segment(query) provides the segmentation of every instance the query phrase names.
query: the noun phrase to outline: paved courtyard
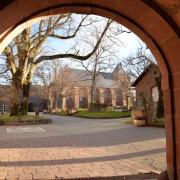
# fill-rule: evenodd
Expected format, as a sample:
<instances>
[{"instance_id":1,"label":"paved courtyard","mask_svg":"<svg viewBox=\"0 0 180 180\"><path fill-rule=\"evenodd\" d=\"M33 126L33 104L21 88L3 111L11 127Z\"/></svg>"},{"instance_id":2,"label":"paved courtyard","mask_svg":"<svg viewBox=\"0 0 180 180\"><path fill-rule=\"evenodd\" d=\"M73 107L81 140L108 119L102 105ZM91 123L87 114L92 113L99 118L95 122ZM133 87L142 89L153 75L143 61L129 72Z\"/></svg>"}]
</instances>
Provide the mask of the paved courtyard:
<instances>
[{"instance_id":1,"label":"paved courtyard","mask_svg":"<svg viewBox=\"0 0 180 180\"><path fill-rule=\"evenodd\" d=\"M112 176L129 175L141 173L147 173L152 172L159 173L166 168L165 157L165 134L164 129L158 128L151 128L147 127L143 128L139 127L134 127L123 122L128 119L97 120L69 117L51 116L53 123L45 125L23 126L10 127L2 126L0 128L0 179L37 179L74 178Z\"/></svg>"}]
</instances>

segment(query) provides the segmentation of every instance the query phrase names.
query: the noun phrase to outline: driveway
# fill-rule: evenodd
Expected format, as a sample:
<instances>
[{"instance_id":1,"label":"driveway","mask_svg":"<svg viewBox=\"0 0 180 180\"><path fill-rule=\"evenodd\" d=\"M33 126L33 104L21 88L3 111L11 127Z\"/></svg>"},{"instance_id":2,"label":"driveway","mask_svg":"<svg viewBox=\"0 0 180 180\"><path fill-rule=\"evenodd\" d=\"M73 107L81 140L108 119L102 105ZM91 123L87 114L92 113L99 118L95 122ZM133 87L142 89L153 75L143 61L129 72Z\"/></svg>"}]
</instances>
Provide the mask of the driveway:
<instances>
[{"instance_id":1,"label":"driveway","mask_svg":"<svg viewBox=\"0 0 180 180\"><path fill-rule=\"evenodd\" d=\"M160 128L140 127L135 127L125 123L129 118L115 119L102 119L98 120L64 116L46 115L53 120L52 124L43 125L7 127L2 125L0 128L0 179L17 179L42 179L65 178L112 176L129 175L133 174L154 172L159 173L166 168L165 157L165 130Z\"/></svg>"}]
</instances>

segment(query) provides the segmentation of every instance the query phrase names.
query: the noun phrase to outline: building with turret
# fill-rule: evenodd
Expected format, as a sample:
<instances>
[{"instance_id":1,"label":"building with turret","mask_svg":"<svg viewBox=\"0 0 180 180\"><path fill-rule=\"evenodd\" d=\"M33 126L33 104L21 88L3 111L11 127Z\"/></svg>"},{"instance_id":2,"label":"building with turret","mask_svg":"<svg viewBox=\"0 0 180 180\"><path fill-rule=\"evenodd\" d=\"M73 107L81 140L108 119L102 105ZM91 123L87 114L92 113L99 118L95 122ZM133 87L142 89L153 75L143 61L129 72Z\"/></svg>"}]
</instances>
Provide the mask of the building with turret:
<instances>
[{"instance_id":1,"label":"building with turret","mask_svg":"<svg viewBox=\"0 0 180 180\"><path fill-rule=\"evenodd\" d=\"M51 105L51 109L58 110L63 110L65 111L71 107L73 110L77 110L80 108L87 108L91 100L91 95L92 77L89 71L80 69L76 69L68 68L68 72L64 78L66 80L63 86L63 93L61 99L58 94L53 94L53 97L51 97L51 102L44 90L43 86L31 86L30 93L28 108L30 112L35 111L38 106L41 111L50 109L50 103ZM106 104L113 107L125 107L129 109L132 104L131 100L132 96L130 87L130 79L127 73L123 69L122 65L119 63L112 72L98 72L96 80L96 90L95 94L96 98L96 103ZM10 108L9 102L4 102L2 97L8 97L0 93L3 96L0 96L0 105L6 105L6 109ZM2 88L0 88L0 91L5 92L6 86L2 85Z\"/></svg>"},{"instance_id":2,"label":"building with turret","mask_svg":"<svg viewBox=\"0 0 180 180\"><path fill-rule=\"evenodd\" d=\"M131 101L130 78L126 72L124 70L120 62L118 64L113 71L114 72L99 72L97 76L96 83L96 102L99 103L103 104L107 104L114 107L118 107L116 106L130 108L131 104L132 104ZM67 88L67 91L64 91L64 95L62 101L62 109L65 110L68 108L68 104L72 105L74 109L78 110L80 108L86 108L91 101L91 92L92 78L90 74L90 73L85 70L79 69L70 69L69 75L71 80L72 81L68 84L71 88Z\"/></svg>"}]
</instances>

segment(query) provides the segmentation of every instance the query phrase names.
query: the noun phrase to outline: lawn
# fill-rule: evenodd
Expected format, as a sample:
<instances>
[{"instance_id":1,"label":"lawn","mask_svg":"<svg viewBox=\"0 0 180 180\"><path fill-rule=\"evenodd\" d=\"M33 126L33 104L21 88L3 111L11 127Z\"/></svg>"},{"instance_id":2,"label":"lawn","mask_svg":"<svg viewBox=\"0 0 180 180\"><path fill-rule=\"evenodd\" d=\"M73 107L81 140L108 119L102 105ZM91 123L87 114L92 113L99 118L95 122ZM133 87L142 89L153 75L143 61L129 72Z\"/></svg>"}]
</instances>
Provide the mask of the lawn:
<instances>
[{"instance_id":1,"label":"lawn","mask_svg":"<svg viewBox=\"0 0 180 180\"><path fill-rule=\"evenodd\" d=\"M10 117L9 113L4 113L6 114L0 115L0 120L1 124L9 123L14 122L31 122L35 121L33 122L40 121L38 122L48 120L48 118L42 116L28 115L11 116Z\"/></svg>"},{"instance_id":2,"label":"lawn","mask_svg":"<svg viewBox=\"0 0 180 180\"><path fill-rule=\"evenodd\" d=\"M54 115L67 116L69 115L64 111L59 111L61 112L53 112L48 114Z\"/></svg>"},{"instance_id":3,"label":"lawn","mask_svg":"<svg viewBox=\"0 0 180 180\"><path fill-rule=\"evenodd\" d=\"M125 112L109 111L93 112L86 110L82 110L84 111L80 111L74 114L73 115L73 116L86 118L101 119L105 119L118 118L129 117L131 116L131 112Z\"/></svg>"},{"instance_id":4,"label":"lawn","mask_svg":"<svg viewBox=\"0 0 180 180\"><path fill-rule=\"evenodd\" d=\"M164 118L157 118L152 124L152 126L163 127L164 127Z\"/></svg>"},{"instance_id":5,"label":"lawn","mask_svg":"<svg viewBox=\"0 0 180 180\"><path fill-rule=\"evenodd\" d=\"M155 121L154 120L150 126L156 127L160 127L164 128L165 127L164 124L164 118L157 118ZM132 118L131 120L126 121L125 123L129 124L134 125L133 122Z\"/></svg>"}]
</instances>

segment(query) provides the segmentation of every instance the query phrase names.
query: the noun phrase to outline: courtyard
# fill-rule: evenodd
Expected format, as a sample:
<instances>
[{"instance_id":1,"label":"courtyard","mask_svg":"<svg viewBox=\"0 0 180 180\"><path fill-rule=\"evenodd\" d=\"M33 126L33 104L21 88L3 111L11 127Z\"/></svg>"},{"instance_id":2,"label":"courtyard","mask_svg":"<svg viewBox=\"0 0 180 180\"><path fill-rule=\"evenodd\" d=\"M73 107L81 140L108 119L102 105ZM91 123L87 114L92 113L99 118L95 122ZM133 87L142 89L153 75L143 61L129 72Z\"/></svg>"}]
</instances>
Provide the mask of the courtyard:
<instances>
[{"instance_id":1,"label":"courtyard","mask_svg":"<svg viewBox=\"0 0 180 180\"><path fill-rule=\"evenodd\" d=\"M160 174L161 171L166 169L166 165L165 132L163 128L143 127L136 127L129 124L125 123L130 118L112 119L89 119L73 117L50 115L45 115L52 119L54 123L43 125L21 126L0 126L0 160L0 179L63 179L93 177L108 177L128 175L132 175L140 173L152 173Z\"/></svg>"}]
</instances>

